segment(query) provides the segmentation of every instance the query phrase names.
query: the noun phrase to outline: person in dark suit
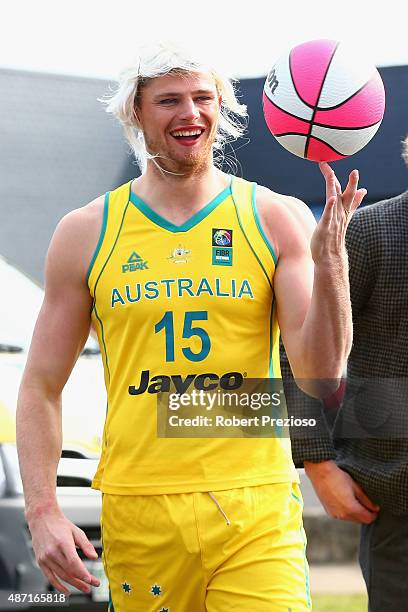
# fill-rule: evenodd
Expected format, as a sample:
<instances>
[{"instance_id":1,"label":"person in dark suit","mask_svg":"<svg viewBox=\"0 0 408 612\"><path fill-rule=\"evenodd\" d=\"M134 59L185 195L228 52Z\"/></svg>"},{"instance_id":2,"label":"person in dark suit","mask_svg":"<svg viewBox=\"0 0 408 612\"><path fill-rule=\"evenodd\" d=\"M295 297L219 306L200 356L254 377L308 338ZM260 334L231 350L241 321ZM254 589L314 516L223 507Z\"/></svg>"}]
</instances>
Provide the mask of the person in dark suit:
<instances>
[{"instance_id":1,"label":"person in dark suit","mask_svg":"<svg viewBox=\"0 0 408 612\"><path fill-rule=\"evenodd\" d=\"M369 612L382 612L390 607L398 612L408 611L408 582L406 578L408 563L408 288L408 190L402 194L366 207L356 212L349 224L346 239L349 261L350 290L353 310L354 340L347 367L347 387L342 408L337 414L332 437L328 430L315 439L294 438L292 448L295 464L302 464L327 512L333 517L361 522L360 564L367 588L369 600ZM408 167L408 136L403 143L403 157Z\"/></svg>"}]
</instances>

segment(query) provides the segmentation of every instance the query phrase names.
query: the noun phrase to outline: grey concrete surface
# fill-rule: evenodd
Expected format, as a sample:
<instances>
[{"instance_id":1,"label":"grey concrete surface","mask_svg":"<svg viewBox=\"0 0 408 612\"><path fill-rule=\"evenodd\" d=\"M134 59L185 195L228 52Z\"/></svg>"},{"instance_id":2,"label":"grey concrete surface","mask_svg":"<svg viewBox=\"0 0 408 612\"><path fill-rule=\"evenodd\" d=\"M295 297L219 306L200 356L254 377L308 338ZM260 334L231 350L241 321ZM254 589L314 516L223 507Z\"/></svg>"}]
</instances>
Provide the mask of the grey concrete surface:
<instances>
[{"instance_id":1,"label":"grey concrete surface","mask_svg":"<svg viewBox=\"0 0 408 612\"><path fill-rule=\"evenodd\" d=\"M362 594L366 592L365 584L359 567L356 563L338 565L337 564L313 565L310 566L310 586L312 597L316 594Z\"/></svg>"}]
</instances>

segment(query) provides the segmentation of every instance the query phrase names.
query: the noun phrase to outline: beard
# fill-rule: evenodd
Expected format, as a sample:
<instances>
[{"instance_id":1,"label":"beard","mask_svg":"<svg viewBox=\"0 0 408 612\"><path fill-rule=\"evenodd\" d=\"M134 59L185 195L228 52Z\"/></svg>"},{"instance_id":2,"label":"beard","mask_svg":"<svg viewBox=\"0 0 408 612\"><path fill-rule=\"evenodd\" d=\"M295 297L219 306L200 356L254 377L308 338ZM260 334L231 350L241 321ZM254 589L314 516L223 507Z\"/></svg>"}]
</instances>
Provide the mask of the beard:
<instances>
[{"instance_id":1,"label":"beard","mask_svg":"<svg viewBox=\"0 0 408 612\"><path fill-rule=\"evenodd\" d=\"M186 147L186 152L182 153L179 149L178 145L173 146L168 146L158 139L144 134L146 149L150 155L154 156L153 162L160 170L164 172L178 175L182 178L201 175L206 172L213 163L213 145L215 138L215 134L211 134L200 147L199 150L189 152Z\"/></svg>"}]
</instances>

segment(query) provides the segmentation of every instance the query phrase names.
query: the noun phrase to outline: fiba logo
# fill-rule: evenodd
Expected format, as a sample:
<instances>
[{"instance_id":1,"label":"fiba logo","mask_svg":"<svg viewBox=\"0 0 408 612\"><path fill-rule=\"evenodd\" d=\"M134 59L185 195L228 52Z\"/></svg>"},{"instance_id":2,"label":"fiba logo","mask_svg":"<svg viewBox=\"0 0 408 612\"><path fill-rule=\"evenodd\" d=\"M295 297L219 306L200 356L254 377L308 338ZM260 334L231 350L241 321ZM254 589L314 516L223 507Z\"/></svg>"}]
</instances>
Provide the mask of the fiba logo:
<instances>
[{"instance_id":1,"label":"fiba logo","mask_svg":"<svg viewBox=\"0 0 408 612\"><path fill-rule=\"evenodd\" d=\"M233 229L216 228L212 228L212 265L232 266L233 260Z\"/></svg>"},{"instance_id":2,"label":"fiba logo","mask_svg":"<svg viewBox=\"0 0 408 612\"><path fill-rule=\"evenodd\" d=\"M232 246L232 230L220 229L213 229L213 246Z\"/></svg>"}]
</instances>

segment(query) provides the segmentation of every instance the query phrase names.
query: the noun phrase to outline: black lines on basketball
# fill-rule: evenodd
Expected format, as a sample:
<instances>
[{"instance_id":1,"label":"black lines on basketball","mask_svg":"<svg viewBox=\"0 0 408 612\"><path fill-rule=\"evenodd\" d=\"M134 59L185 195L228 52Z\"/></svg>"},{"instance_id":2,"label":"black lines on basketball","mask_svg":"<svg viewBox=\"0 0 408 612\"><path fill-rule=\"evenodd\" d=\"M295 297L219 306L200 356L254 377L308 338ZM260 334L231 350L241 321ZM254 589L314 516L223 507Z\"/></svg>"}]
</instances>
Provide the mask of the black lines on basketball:
<instances>
[{"instance_id":1,"label":"black lines on basketball","mask_svg":"<svg viewBox=\"0 0 408 612\"><path fill-rule=\"evenodd\" d=\"M307 136L305 145L304 156L307 158L311 133L313 126L314 118L318 109L318 106L323 88L325 80L329 70L335 54L338 48L339 44L338 42L334 48L329 60L322 80L317 98L316 104L313 109L313 112L310 123L309 132Z\"/></svg>"},{"instance_id":2,"label":"black lines on basketball","mask_svg":"<svg viewBox=\"0 0 408 612\"><path fill-rule=\"evenodd\" d=\"M306 138L306 134L303 134L299 132L291 131L290 132L286 132L278 133L275 134L275 137L288 136L298 136Z\"/></svg>"},{"instance_id":3,"label":"black lines on basketball","mask_svg":"<svg viewBox=\"0 0 408 612\"><path fill-rule=\"evenodd\" d=\"M273 101L271 99L268 95L266 91L263 92L265 96L271 104L273 106L277 109L291 117L292 117L300 121L304 121L306 123L310 123L310 120L302 117L293 113L292 113L285 109L280 106Z\"/></svg>"},{"instance_id":4,"label":"black lines on basketball","mask_svg":"<svg viewBox=\"0 0 408 612\"><path fill-rule=\"evenodd\" d=\"M345 154L340 151L339 151L329 144L324 140L316 136L312 135L309 140L314 140L319 142L332 151L337 155L344 157L346 156ZM295 136L300 137L307 138L307 135L292 131L293 132L276 133L275 136L277 138L287 136Z\"/></svg>"},{"instance_id":5,"label":"black lines on basketball","mask_svg":"<svg viewBox=\"0 0 408 612\"><path fill-rule=\"evenodd\" d=\"M357 90L347 98L344 100L335 105L328 107L316 107L316 111L324 112L325 111L334 110L342 106L351 100L363 90L371 81L371 79L368 79L364 85Z\"/></svg>"},{"instance_id":6,"label":"black lines on basketball","mask_svg":"<svg viewBox=\"0 0 408 612\"><path fill-rule=\"evenodd\" d=\"M292 66L292 50L289 55L289 68L290 78L295 91L299 99L309 108L313 110L315 107L311 104L307 102L304 99L300 94L297 88L296 83L293 77Z\"/></svg>"},{"instance_id":7,"label":"black lines on basketball","mask_svg":"<svg viewBox=\"0 0 408 612\"><path fill-rule=\"evenodd\" d=\"M315 127L319 127L326 128L332 130L339 130L350 131L367 129L375 126L382 122L381 121L377 121L368 125L358 126L338 126L324 123L314 122L312 127L317 126ZM314 137L313 133L311 136Z\"/></svg>"},{"instance_id":8,"label":"black lines on basketball","mask_svg":"<svg viewBox=\"0 0 408 612\"><path fill-rule=\"evenodd\" d=\"M340 151L336 150L333 146L329 145L327 142L316 136L313 135L309 138L315 140L325 145L325 146L336 154L344 157L346 155Z\"/></svg>"}]
</instances>

